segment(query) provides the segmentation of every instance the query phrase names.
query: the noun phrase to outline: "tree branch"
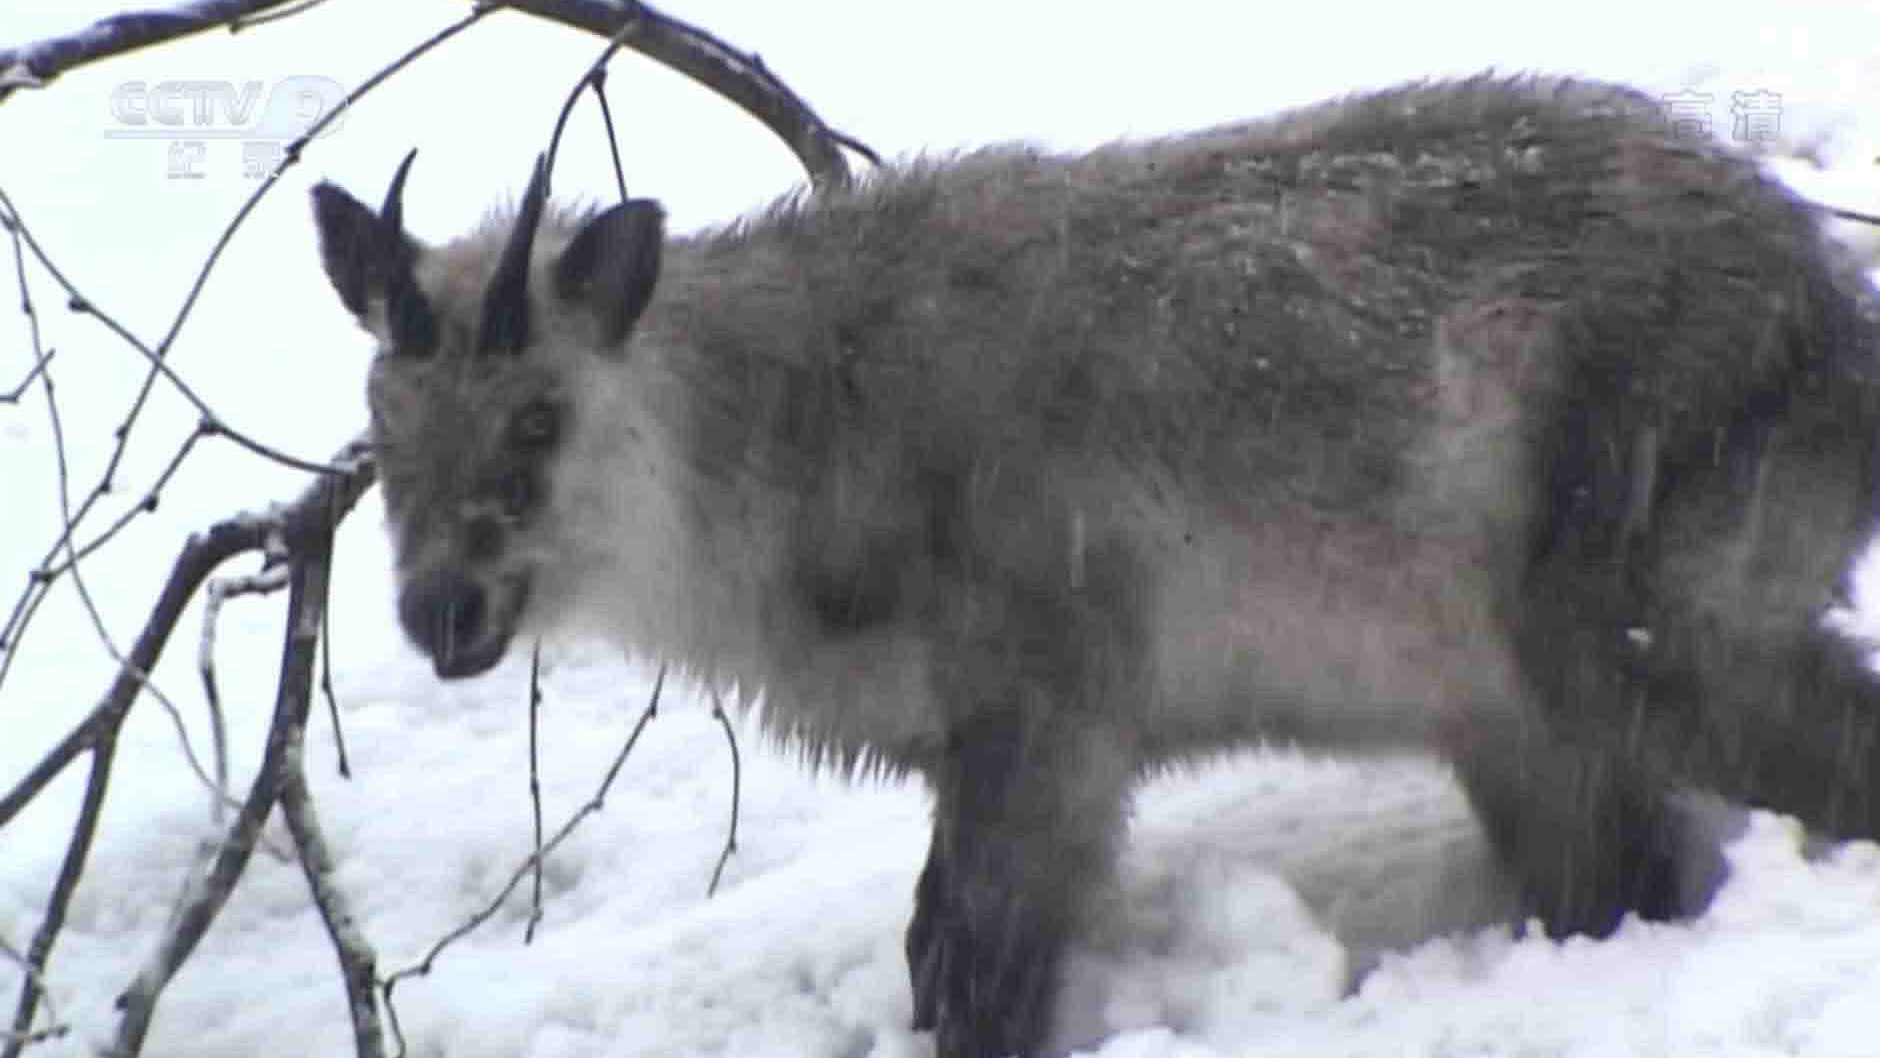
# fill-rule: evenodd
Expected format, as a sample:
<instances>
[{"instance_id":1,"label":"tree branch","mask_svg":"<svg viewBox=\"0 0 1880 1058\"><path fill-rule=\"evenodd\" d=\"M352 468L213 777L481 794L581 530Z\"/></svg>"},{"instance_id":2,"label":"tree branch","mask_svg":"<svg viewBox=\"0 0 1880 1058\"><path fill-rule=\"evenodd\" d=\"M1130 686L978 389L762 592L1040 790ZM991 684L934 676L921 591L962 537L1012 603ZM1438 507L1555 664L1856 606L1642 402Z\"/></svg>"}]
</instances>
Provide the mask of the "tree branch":
<instances>
[{"instance_id":1,"label":"tree branch","mask_svg":"<svg viewBox=\"0 0 1880 1058\"><path fill-rule=\"evenodd\" d=\"M239 553L264 549L274 534L286 539L296 583L317 572L322 592L309 600L301 591L289 600L290 647L285 655L280 696L306 704L311 676L312 644L297 652L291 637L307 627L317 628L328 556L322 539L376 479L376 469L362 440L342 448L333 463L344 472L318 478L293 504L261 514L241 514L190 538L177 558L167 582L130 653L103 699L0 800L1 829L80 755L89 752L94 756L85 798L43 921L28 948L28 958L35 972L26 976L14 1019L14 1031L23 1033L32 1023L40 997L40 977L63 923L65 910L88 857L120 729L192 597L220 564ZM232 885L279 790L278 760L267 762L216 863L214 877ZM173 946L179 965L221 904L216 900L201 919L195 936ZM269 746L284 737L278 721ZM0 1054L17 1055L16 1043Z\"/></svg>"},{"instance_id":2,"label":"tree branch","mask_svg":"<svg viewBox=\"0 0 1880 1058\"><path fill-rule=\"evenodd\" d=\"M841 148L850 148L877 165L880 159L862 144L830 128L809 106L770 71L757 54L741 52L699 28L665 14L638 0L518 0L509 7L611 39L633 25L620 39L628 47L695 80L752 115L782 140L800 160L818 189L848 184L851 176Z\"/></svg>"},{"instance_id":3,"label":"tree branch","mask_svg":"<svg viewBox=\"0 0 1880 1058\"><path fill-rule=\"evenodd\" d=\"M347 471L317 479L295 503L260 518L266 533L279 533L290 556L289 602L277 698L261 767L210 871L196 878L155 952L119 1002L124 1012L116 1043L116 1054L138 1054L164 987L204 935L242 875L262 827L288 782L289 754L310 710L313 663L330 570L332 531L377 476L364 443L354 441L333 462Z\"/></svg>"},{"instance_id":4,"label":"tree branch","mask_svg":"<svg viewBox=\"0 0 1880 1058\"><path fill-rule=\"evenodd\" d=\"M816 188L842 186L852 178L842 150L850 149L878 165L879 158L863 144L832 129L753 53L742 52L701 29L635 0L521 0L499 5L608 38L619 35L626 46L689 77L746 111L777 135L800 160ZM197 0L171 9L126 13L103 19L78 32L13 48L0 48L0 103L19 87L43 87L65 71L155 44L226 26L232 31L257 21L258 14L291 5L294 0Z\"/></svg>"},{"instance_id":5,"label":"tree branch","mask_svg":"<svg viewBox=\"0 0 1880 1058\"><path fill-rule=\"evenodd\" d=\"M224 26L235 32L260 13L290 4L294 0L197 0L167 9L127 12L104 18L77 32L12 48L0 48L0 103L19 88L42 88L62 74L83 65Z\"/></svg>"},{"instance_id":6,"label":"tree branch","mask_svg":"<svg viewBox=\"0 0 1880 1058\"><path fill-rule=\"evenodd\" d=\"M384 1058L384 1036L377 1005L375 952L360 930L350 901L335 880L337 870L331 850L319 825L305 775L303 750L304 728L309 702L302 698L298 723L289 731L283 763L284 775L280 795L283 817L293 837L310 891L337 956L354 1031L356 1058Z\"/></svg>"}]
</instances>

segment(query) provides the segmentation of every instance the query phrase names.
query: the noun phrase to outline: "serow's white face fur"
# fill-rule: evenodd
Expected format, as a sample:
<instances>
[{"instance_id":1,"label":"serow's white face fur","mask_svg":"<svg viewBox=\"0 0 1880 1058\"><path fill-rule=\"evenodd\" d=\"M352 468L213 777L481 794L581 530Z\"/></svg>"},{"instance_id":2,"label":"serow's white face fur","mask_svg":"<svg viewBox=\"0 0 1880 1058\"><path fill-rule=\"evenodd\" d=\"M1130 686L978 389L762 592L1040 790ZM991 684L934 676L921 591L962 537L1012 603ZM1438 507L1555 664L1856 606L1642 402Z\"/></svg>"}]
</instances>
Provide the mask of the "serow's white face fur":
<instances>
[{"instance_id":1,"label":"serow's white face fur","mask_svg":"<svg viewBox=\"0 0 1880 1058\"><path fill-rule=\"evenodd\" d=\"M398 169L383 208L375 212L330 182L314 188L314 206L325 269L342 302L380 342L368 385L372 438L397 557L400 624L442 678L462 678L485 672L502 658L524 618L547 548L541 531L552 467L569 438L574 395L568 391L584 362L618 357L658 278L663 216L653 201L635 200L575 216L547 210L545 173L540 163L520 205L460 241L435 249L419 245L402 227L401 195L411 156Z\"/></svg>"}]
</instances>

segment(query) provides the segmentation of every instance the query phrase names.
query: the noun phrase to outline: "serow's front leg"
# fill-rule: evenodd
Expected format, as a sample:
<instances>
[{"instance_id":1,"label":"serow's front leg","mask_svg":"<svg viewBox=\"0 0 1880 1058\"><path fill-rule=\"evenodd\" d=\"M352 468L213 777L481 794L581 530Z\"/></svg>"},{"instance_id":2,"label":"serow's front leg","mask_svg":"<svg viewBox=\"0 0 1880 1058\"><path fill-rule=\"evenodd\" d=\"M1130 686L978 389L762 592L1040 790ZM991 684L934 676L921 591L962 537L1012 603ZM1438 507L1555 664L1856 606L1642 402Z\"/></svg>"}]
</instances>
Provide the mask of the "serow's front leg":
<instances>
[{"instance_id":1,"label":"serow's front leg","mask_svg":"<svg viewBox=\"0 0 1880 1058\"><path fill-rule=\"evenodd\" d=\"M1049 1041L1064 949L1094 896L1111 878L1131 769L1124 747L1100 724L1038 717L1022 707L991 707L954 732L945 764L934 778L936 804L933 843L916 892L915 913L906 937L917 1029L935 1029L938 1058L976 1058L1039 1054Z\"/></svg>"},{"instance_id":2,"label":"serow's front leg","mask_svg":"<svg viewBox=\"0 0 1880 1058\"><path fill-rule=\"evenodd\" d=\"M938 826L930 846L928 860L916 885L913 915L906 933L905 950L913 991L913 1012L912 1027L917 1031L930 1031L936 1028L938 1013L938 982L935 962L940 951L935 943L936 923L943 895L944 873L942 839Z\"/></svg>"},{"instance_id":3,"label":"serow's front leg","mask_svg":"<svg viewBox=\"0 0 1880 1058\"><path fill-rule=\"evenodd\" d=\"M1120 543L1054 531L1077 523L1073 517L1033 517L1038 489L1012 489L1030 533L1016 532L994 495L975 495L971 519L991 518L990 530L961 536L999 546L960 558L964 587L938 607L930 669L931 691L945 719L945 746L926 770L934 798L933 838L907 939L916 1028L933 1028L937 1058L986 1058L1040 1055L1050 1042L1066 946L1114 880L1114 865L1137 767L1137 739L1153 683L1144 623L1146 591L1140 566Z\"/></svg>"}]
</instances>

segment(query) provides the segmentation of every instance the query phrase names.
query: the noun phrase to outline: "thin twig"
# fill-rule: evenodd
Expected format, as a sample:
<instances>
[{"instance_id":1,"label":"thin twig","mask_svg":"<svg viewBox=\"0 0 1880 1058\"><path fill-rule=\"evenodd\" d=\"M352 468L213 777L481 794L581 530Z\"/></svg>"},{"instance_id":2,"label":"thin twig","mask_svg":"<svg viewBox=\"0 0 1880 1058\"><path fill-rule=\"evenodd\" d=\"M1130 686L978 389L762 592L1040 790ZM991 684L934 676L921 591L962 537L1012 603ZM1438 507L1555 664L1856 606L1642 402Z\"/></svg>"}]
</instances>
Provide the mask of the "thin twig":
<instances>
[{"instance_id":1,"label":"thin twig","mask_svg":"<svg viewBox=\"0 0 1880 1058\"><path fill-rule=\"evenodd\" d=\"M846 186L852 178L841 150L846 146L878 165L878 157L851 138L835 132L754 54L742 52L701 29L634 0L516 0L510 5L517 10L610 38L625 31L624 45L706 86L760 121L785 143L805 167L814 186L821 188Z\"/></svg>"},{"instance_id":2,"label":"thin twig","mask_svg":"<svg viewBox=\"0 0 1880 1058\"><path fill-rule=\"evenodd\" d=\"M196 752L180 707L150 679L149 669L136 667L123 653L111 633L78 565L78 553L70 533L61 535L69 556L62 568L67 574L100 642L121 671L131 671L143 683L143 690L155 699L170 719L187 763L196 777L210 793L212 800L219 802L224 793L222 785L208 774ZM68 527L73 524L68 477L62 470L59 477L59 500L62 514ZM49 393L49 407L55 438L61 440L63 432L56 404L51 402ZM166 478L178 468L191 445L187 441L164 474Z\"/></svg>"},{"instance_id":3,"label":"thin twig","mask_svg":"<svg viewBox=\"0 0 1880 1058\"><path fill-rule=\"evenodd\" d=\"M402 1058L406 1053L406 1043L396 1011L394 991L398 983L409 978L427 976L445 950L483 925L496 914L525 876L565 841L586 818L603 810L605 800L625 762L648 724L656 715L667 671L662 664L647 704L590 800L575 811L554 834L514 870L495 896L473 915L434 942L419 961L395 972L382 980L380 988L396 1044L395 1057Z\"/></svg>"},{"instance_id":4,"label":"thin twig","mask_svg":"<svg viewBox=\"0 0 1880 1058\"><path fill-rule=\"evenodd\" d=\"M9 197L0 189L0 209L4 209L15 237L22 241L40 266L67 295L67 308L93 318L146 359L150 366L127 420L118 427L117 446L104 476L108 480L119 464L133 427L156 379L162 377L203 417L205 431L225 435L240 446L290 468L315 473L332 472L328 467L286 454L223 422L201 396L167 364L167 355L182 324L186 320L205 281L206 274L269 182L265 181L242 207L218 240L164 340L154 348L145 343L96 302L82 294L32 234Z\"/></svg>"},{"instance_id":5,"label":"thin twig","mask_svg":"<svg viewBox=\"0 0 1880 1058\"><path fill-rule=\"evenodd\" d=\"M533 822L533 856L531 908L524 935L524 944L532 943L535 931L543 916L542 903L543 877L543 817L539 771L539 731L540 707L543 697L540 680L541 647L538 639L532 650L529 687L528 724L529 787Z\"/></svg>"},{"instance_id":6,"label":"thin twig","mask_svg":"<svg viewBox=\"0 0 1880 1058\"><path fill-rule=\"evenodd\" d=\"M48 349L42 354L36 355L32 366L24 377L13 389L0 394L0 404L17 404L26 391L47 367L56 350Z\"/></svg>"},{"instance_id":7,"label":"thin twig","mask_svg":"<svg viewBox=\"0 0 1880 1058\"><path fill-rule=\"evenodd\" d=\"M565 98L552 131L546 157L545 176L551 179L560 144L566 125L583 90L590 87L604 100L604 86L607 62L625 45L625 39L639 27L637 18L629 17L609 39L598 56L590 64ZM617 145L610 119L607 124L610 142ZM615 163L618 171L620 162L616 152ZM624 174L619 177L624 187Z\"/></svg>"},{"instance_id":8,"label":"thin twig","mask_svg":"<svg viewBox=\"0 0 1880 1058\"><path fill-rule=\"evenodd\" d=\"M35 368L29 379L37 378L45 395L53 428L54 458L57 473L62 482L69 478L69 463L58 410L55 384L49 367L53 352L44 346L38 314L26 276L24 241L11 212L0 212L0 227L8 233L12 250L21 313L26 322ZM50 580L36 572L31 575L6 622L0 625L0 686L4 686L6 676L17 653L22 624L30 619L50 589ZM56 546L39 568L56 552Z\"/></svg>"},{"instance_id":9,"label":"thin twig","mask_svg":"<svg viewBox=\"0 0 1880 1058\"><path fill-rule=\"evenodd\" d=\"M65 439L53 393L53 378L49 368L41 370L40 380L47 396L51 418L64 526L17 600L4 625L0 625L0 687L5 684L25 631L53 583L69 571L53 564L58 553L65 552L72 565L116 535L131 518L155 509L157 492L180 467L183 454L210 428L206 425L188 439L143 500L80 551L72 543L81 526L112 488L117 468L126 450L129 427L139 412L136 407L119 428L115 450L102 473L84 499L74 507L71 501L69 465L65 455ZM31 250L42 267L76 299L76 292L34 240L7 197L0 190L0 208L13 242L23 310L32 322L31 336L39 356L39 334L24 271L24 250ZM107 315L92 312L119 336L135 345L138 341Z\"/></svg>"},{"instance_id":10,"label":"thin twig","mask_svg":"<svg viewBox=\"0 0 1880 1058\"><path fill-rule=\"evenodd\" d=\"M214 662L216 633L221 608L228 599L250 594L266 595L287 587L289 578L284 543L275 535L264 548L264 567L258 573L212 579L207 588L198 653L198 668L211 727L215 772L215 789L219 796L215 798L211 821L219 827L224 821L223 805L235 803L228 793L227 735L225 719Z\"/></svg>"},{"instance_id":11,"label":"thin twig","mask_svg":"<svg viewBox=\"0 0 1880 1058\"><path fill-rule=\"evenodd\" d=\"M93 843L106 792L114 752L116 731L114 727L91 746L93 757L84 797L44 914L28 948L27 960L30 971L23 980L12 1027L4 1058L16 1058L30 1038L37 1011L44 994L43 975ZM40 378L53 434L61 511L69 518L70 505L67 451L53 376L49 370L41 370ZM22 267L20 273L21 301L30 309L31 302ZM16 263L20 260L18 247L22 235L16 224L8 226L14 237ZM37 354L39 335L36 321L31 331Z\"/></svg>"},{"instance_id":12,"label":"thin twig","mask_svg":"<svg viewBox=\"0 0 1880 1058\"><path fill-rule=\"evenodd\" d=\"M712 691L713 707L713 716L720 724L726 736L732 759L732 792L730 817L726 841L715 866L707 890L708 899L715 895L727 863L736 850L741 794L741 762L739 749L734 730L724 709L719 692L714 687Z\"/></svg>"},{"instance_id":13,"label":"thin twig","mask_svg":"<svg viewBox=\"0 0 1880 1058\"><path fill-rule=\"evenodd\" d=\"M103 493L95 490L76 514L71 506L69 464L65 457L66 438L49 371L42 376L55 451L60 511L65 527L30 576L28 590L22 594L6 625L0 628L0 637L10 648L0 660L0 687L20 654L27 629L40 601L62 577L73 575L75 583L79 562L101 547L139 513L155 509L155 495L180 468L199 435L191 434L173 455L145 500L126 513L98 538L81 547L74 547L72 529ZM86 594L81 596L98 634L115 661L123 658ZM153 687L153 694L174 710L173 704ZM57 559L61 549L67 554L63 560Z\"/></svg>"},{"instance_id":14,"label":"thin twig","mask_svg":"<svg viewBox=\"0 0 1880 1058\"><path fill-rule=\"evenodd\" d=\"M618 138L610 107L604 90L605 71L589 82L598 105L609 146L609 154L613 164L619 198L624 204L628 196Z\"/></svg>"},{"instance_id":15,"label":"thin twig","mask_svg":"<svg viewBox=\"0 0 1880 1058\"><path fill-rule=\"evenodd\" d=\"M138 516L153 512L158 508L162 491L179 471L194 448L208 433L199 427L187 436L146 490L144 498L124 511L98 535L81 545L71 547L72 533L63 534L55 544L55 550L64 548L69 556L62 562L46 561L40 568L45 577L54 578L61 576L107 545Z\"/></svg>"},{"instance_id":16,"label":"thin twig","mask_svg":"<svg viewBox=\"0 0 1880 1058\"><path fill-rule=\"evenodd\" d=\"M246 515L227 520L192 538L183 547L131 653L131 664L121 668L102 701L0 800L0 828L4 826L79 754L98 744L105 731L114 731L144 685L138 675L154 665L189 600L217 565L234 555L261 547L264 524L255 517Z\"/></svg>"},{"instance_id":17,"label":"thin twig","mask_svg":"<svg viewBox=\"0 0 1880 1058\"><path fill-rule=\"evenodd\" d=\"M424 55L476 24L501 5L482 5L424 39L348 93L329 111L324 113L283 149L282 157L243 202L212 245L167 332L149 356L154 370L147 376L134 408L140 407L158 371L180 387L181 383L167 367L167 356L184 327L223 252L249 216L289 167L297 163L307 144L350 111L356 102ZM224 432L243 446L274 459L278 453L224 426L192 393L183 393L201 408L208 427ZM300 469L323 473L328 468L283 458L277 460ZM127 422L120 445L128 438L130 426Z\"/></svg>"},{"instance_id":18,"label":"thin twig","mask_svg":"<svg viewBox=\"0 0 1880 1058\"><path fill-rule=\"evenodd\" d=\"M328 0L297 0L275 10L261 12L251 15L239 16L228 21L228 30L232 34L270 23L284 20L304 13L325 4Z\"/></svg>"},{"instance_id":19,"label":"thin twig","mask_svg":"<svg viewBox=\"0 0 1880 1058\"><path fill-rule=\"evenodd\" d=\"M351 778L351 772L342 723L332 677L331 646L331 609L327 601L323 600L322 618L323 624L320 637L321 660L320 665L320 691L326 703L332 731L336 756L336 770L342 778ZM327 588L331 591L331 577Z\"/></svg>"},{"instance_id":20,"label":"thin twig","mask_svg":"<svg viewBox=\"0 0 1880 1058\"><path fill-rule=\"evenodd\" d=\"M65 1030L50 991L42 983L42 996L49 1027L35 1031L26 1042L34 1042L63 1034ZM40 977L39 972L26 955L0 934L0 954L20 968L28 976ZM0 1033L0 1039L10 1038L6 1033Z\"/></svg>"},{"instance_id":21,"label":"thin twig","mask_svg":"<svg viewBox=\"0 0 1880 1058\"><path fill-rule=\"evenodd\" d=\"M5 1058L18 1058L28 1038L39 1004L44 996L43 979L52 949L60 932L94 840L106 793L115 749L116 729L111 729L92 749L92 766L79 812L43 917L28 947L27 960L33 971L24 977L12 1027L13 1038L0 1053Z\"/></svg>"},{"instance_id":22,"label":"thin twig","mask_svg":"<svg viewBox=\"0 0 1880 1058\"><path fill-rule=\"evenodd\" d=\"M533 844L530 873L532 878L530 911L524 932L524 944L531 944L544 914L542 905L544 848L543 841L543 815L539 774L539 730L540 708L543 697L540 679L541 648L538 640L532 649L529 685L528 721L529 790L533 822ZM543 166L544 182L551 182L554 165L568 120L584 89L591 87L599 98L606 117L604 90L607 62L622 48L624 37L633 30L635 23L629 19L611 38L569 91L560 109L552 131ZM614 163L624 199L624 174L610 117L605 120L610 143L615 145Z\"/></svg>"},{"instance_id":23,"label":"thin twig","mask_svg":"<svg viewBox=\"0 0 1880 1058\"><path fill-rule=\"evenodd\" d=\"M1836 207L1825 207L1829 215L1838 219L1871 225L1880 226L1880 214L1868 213L1851 209Z\"/></svg>"},{"instance_id":24,"label":"thin twig","mask_svg":"<svg viewBox=\"0 0 1880 1058\"><path fill-rule=\"evenodd\" d=\"M166 362L169 353L221 254L263 196L274 186L285 169L297 161L305 145L346 112L358 100L401 69L486 16L494 6L481 6L424 40L358 86L285 149L282 160L249 196L224 228L198 272L190 290L162 341L152 349L76 288L33 237L4 191L0 191L0 218L14 242L16 262L21 260L22 244L66 293L73 310L87 313L145 357L150 366L123 422L117 428L112 454L91 493L66 520L65 528L52 550L70 550L70 540L100 498L108 492L158 376L167 380L203 417L198 433L203 436L225 436L244 448L289 467L315 473L334 473L336 468L292 457L226 424ZM24 626L37 611L39 600L50 585L44 578L31 581L5 626L0 626L0 642L11 649L0 661L0 685L4 684ZM89 549L115 535L130 518L155 508L155 492L92 544ZM27 298L23 264L19 265L23 301Z\"/></svg>"},{"instance_id":25,"label":"thin twig","mask_svg":"<svg viewBox=\"0 0 1880 1058\"><path fill-rule=\"evenodd\" d=\"M3 936L0 936L0 954L18 966L29 980L35 981L45 1010L46 1025L41 1028L22 1031L11 1029L0 1030L0 1042L11 1044L28 1045L62 1037L69 1031L69 1027L60 1017L50 989L46 987L43 977L30 959Z\"/></svg>"}]
</instances>

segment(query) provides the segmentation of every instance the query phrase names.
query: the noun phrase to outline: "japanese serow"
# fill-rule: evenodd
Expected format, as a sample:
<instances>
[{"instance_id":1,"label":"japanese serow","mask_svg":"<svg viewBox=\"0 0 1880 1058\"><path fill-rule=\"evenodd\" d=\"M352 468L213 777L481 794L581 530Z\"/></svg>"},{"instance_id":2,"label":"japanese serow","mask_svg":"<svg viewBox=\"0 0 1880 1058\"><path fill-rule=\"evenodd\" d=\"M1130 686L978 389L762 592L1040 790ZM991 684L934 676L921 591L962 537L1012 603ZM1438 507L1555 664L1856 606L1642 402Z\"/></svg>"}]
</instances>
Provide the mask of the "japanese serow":
<instances>
[{"instance_id":1,"label":"japanese serow","mask_svg":"<svg viewBox=\"0 0 1880 1058\"><path fill-rule=\"evenodd\" d=\"M1274 741L1345 756L1416 751L1449 761L1527 910L1555 934L1607 934L1629 913L1659 919L1700 912L1725 874L1720 837L1693 805L1718 799L1790 812L1825 837L1880 837L1880 698L1860 650L1827 625L1874 513L1880 312L1860 269L1821 234L1818 212L1724 145L1675 130L1653 100L1610 84L1485 77L1366 94L1248 123L1064 155L1011 145L888 168L850 188L790 197L722 230L671 238L649 199L581 211L548 204L542 168L521 201L448 246L421 246L400 223L403 167L379 211L327 183L313 191L324 264L341 301L380 342L367 394L398 570L401 625L446 680L483 673L521 636L572 629L761 697L768 728L821 764L920 773L933 792L933 837L906 938L916 1027L935 1029L941 1058L1047 1050L1064 952L1110 883L1135 784L1161 767Z\"/></svg>"}]
</instances>

